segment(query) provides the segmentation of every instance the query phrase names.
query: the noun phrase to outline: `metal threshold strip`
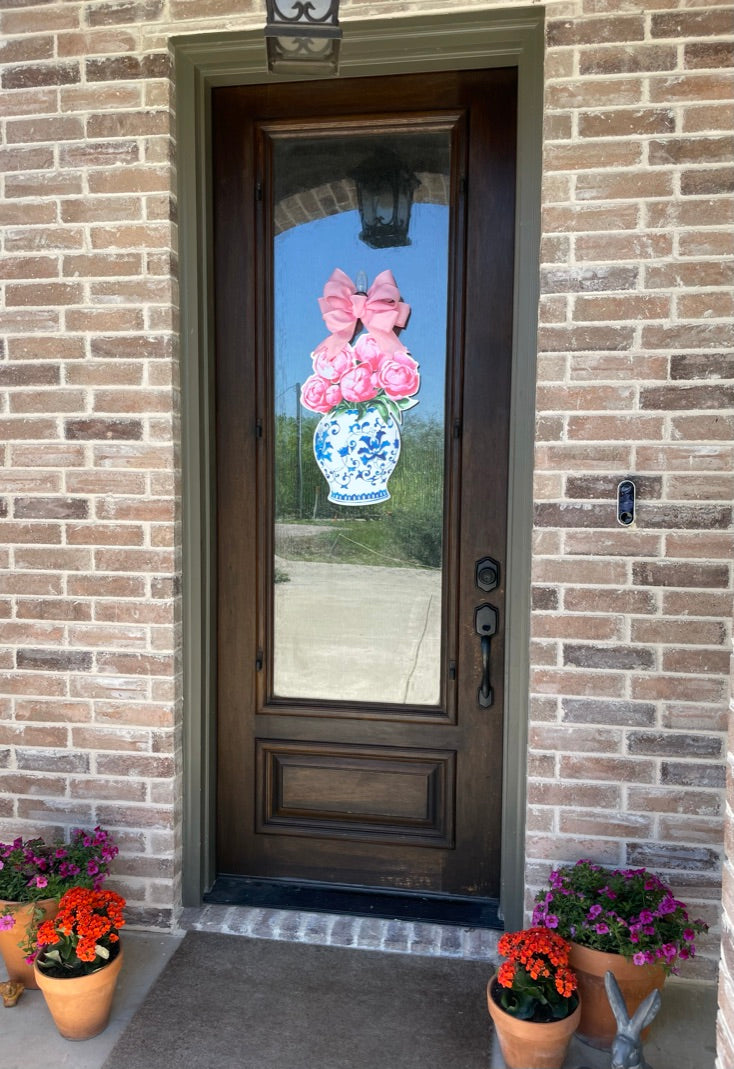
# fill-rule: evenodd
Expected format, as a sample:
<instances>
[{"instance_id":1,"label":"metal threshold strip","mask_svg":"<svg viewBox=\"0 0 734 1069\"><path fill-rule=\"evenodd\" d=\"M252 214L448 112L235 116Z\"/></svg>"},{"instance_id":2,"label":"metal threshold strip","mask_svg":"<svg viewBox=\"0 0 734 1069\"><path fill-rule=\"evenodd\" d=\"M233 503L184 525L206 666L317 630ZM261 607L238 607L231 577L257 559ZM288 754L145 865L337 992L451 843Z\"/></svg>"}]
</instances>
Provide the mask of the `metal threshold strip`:
<instances>
[{"instance_id":1,"label":"metal threshold strip","mask_svg":"<svg viewBox=\"0 0 734 1069\"><path fill-rule=\"evenodd\" d=\"M308 882L296 882L274 879L220 875L204 897L205 904L258 906L265 908L348 915L486 929L503 929L499 916L499 902L495 899L461 897Z\"/></svg>"}]
</instances>

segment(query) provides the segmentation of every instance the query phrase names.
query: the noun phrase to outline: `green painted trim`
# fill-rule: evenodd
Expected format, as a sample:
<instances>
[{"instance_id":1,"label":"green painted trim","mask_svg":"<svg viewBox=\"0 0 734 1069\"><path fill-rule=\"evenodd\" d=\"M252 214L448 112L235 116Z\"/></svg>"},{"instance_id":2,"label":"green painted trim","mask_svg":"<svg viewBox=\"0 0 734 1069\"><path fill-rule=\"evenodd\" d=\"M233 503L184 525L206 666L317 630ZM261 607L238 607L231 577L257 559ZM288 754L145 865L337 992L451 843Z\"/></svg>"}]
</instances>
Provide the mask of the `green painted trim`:
<instances>
[{"instance_id":1,"label":"green painted trim","mask_svg":"<svg viewBox=\"0 0 734 1069\"><path fill-rule=\"evenodd\" d=\"M529 620L534 426L535 354L537 326L544 41L544 10L533 7L344 23L339 77L358 77L517 65L519 73L519 139L514 371L512 397L506 632L513 640L507 651L504 762L501 906L506 926L515 928L523 925L524 857L529 660ZM171 41L176 71L179 208L181 239L183 496L184 712L183 903L196 906L214 878L214 807L216 791L213 726L215 683L213 584L214 574L210 317L211 277L209 238L210 198L208 161L210 91L213 86L265 83L275 80L267 73L262 28L245 32L174 36Z\"/></svg>"}]
</instances>

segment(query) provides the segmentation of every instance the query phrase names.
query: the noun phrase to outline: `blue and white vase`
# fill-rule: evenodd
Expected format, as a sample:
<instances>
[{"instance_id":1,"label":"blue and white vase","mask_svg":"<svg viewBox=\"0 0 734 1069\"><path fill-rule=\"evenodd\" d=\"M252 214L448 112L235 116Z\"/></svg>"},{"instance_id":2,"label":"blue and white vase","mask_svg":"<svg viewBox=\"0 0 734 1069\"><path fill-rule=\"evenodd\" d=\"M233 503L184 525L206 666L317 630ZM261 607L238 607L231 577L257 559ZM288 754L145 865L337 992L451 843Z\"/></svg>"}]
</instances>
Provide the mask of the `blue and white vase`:
<instances>
[{"instance_id":1,"label":"blue and white vase","mask_svg":"<svg viewBox=\"0 0 734 1069\"><path fill-rule=\"evenodd\" d=\"M386 421L375 407L368 405L361 417L357 408L324 415L319 422L314 433L314 452L316 460L329 485L328 501L343 505L368 505L391 498L386 484L398 461L401 445L399 426L391 416Z\"/></svg>"}]
</instances>

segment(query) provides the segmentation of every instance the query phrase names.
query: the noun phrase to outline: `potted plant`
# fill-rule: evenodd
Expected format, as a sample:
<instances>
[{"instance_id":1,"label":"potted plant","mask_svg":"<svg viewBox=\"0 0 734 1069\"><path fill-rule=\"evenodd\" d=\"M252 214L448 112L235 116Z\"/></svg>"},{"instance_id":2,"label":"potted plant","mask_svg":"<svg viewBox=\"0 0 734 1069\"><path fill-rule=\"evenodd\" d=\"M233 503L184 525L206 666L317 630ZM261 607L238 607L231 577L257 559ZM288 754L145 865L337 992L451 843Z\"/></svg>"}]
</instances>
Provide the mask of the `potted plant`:
<instances>
[{"instance_id":1,"label":"potted plant","mask_svg":"<svg viewBox=\"0 0 734 1069\"><path fill-rule=\"evenodd\" d=\"M667 975L678 971L678 963L694 957L696 935L706 931L708 926L700 920L691 920L684 904L675 898L670 888L656 876L644 869L608 869L584 858L573 865L554 870L549 877L550 888L537 894L532 923L554 930L571 941L571 965L578 976L582 1007L579 1036L595 1046L608 1050L616 1032L616 1023L606 995L603 978L608 970L613 973L625 999L630 1017L651 990L661 989Z\"/></svg>"},{"instance_id":2,"label":"potted plant","mask_svg":"<svg viewBox=\"0 0 734 1069\"><path fill-rule=\"evenodd\" d=\"M580 1003L575 975L569 965L570 946L560 935L540 925L516 932L504 934L499 940L498 951L506 959L489 982L487 990L488 1008L496 1029L503 1057L509 1069L560 1069L565 1059L568 1045L580 1019Z\"/></svg>"},{"instance_id":3,"label":"potted plant","mask_svg":"<svg viewBox=\"0 0 734 1069\"><path fill-rule=\"evenodd\" d=\"M59 838L47 844L41 837L25 840L18 838L9 844L0 843L0 949L10 980L21 982L28 988L36 987L33 970L36 932L41 921L54 915L60 896L72 886L100 887L118 850L108 833L97 826L92 832L75 829L68 844Z\"/></svg>"},{"instance_id":4,"label":"potted plant","mask_svg":"<svg viewBox=\"0 0 734 1069\"><path fill-rule=\"evenodd\" d=\"M81 1040L93 1037L106 1028L116 985L123 959L118 930L125 924L123 913L125 899L113 891L74 887L62 896L56 916L39 925L37 940L38 953L34 963L35 977L59 1032L67 1039Z\"/></svg>"}]
</instances>

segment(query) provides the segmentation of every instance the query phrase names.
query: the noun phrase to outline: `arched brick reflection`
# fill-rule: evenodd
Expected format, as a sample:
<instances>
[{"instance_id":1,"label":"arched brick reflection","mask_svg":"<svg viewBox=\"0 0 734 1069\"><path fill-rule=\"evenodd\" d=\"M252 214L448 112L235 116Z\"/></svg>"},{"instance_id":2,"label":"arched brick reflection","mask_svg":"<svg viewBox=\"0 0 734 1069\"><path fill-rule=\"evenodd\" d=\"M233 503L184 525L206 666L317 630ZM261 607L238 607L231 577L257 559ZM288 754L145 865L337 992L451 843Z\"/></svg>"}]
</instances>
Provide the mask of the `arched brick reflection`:
<instances>
[{"instance_id":1,"label":"arched brick reflection","mask_svg":"<svg viewBox=\"0 0 734 1069\"><path fill-rule=\"evenodd\" d=\"M274 217L274 231L276 235L301 224L344 212L357 209L356 187L353 179L343 178L281 199L275 206ZM429 172L417 173L420 184L414 195L414 203L420 202L444 205L449 204L449 185L447 175Z\"/></svg>"}]
</instances>

